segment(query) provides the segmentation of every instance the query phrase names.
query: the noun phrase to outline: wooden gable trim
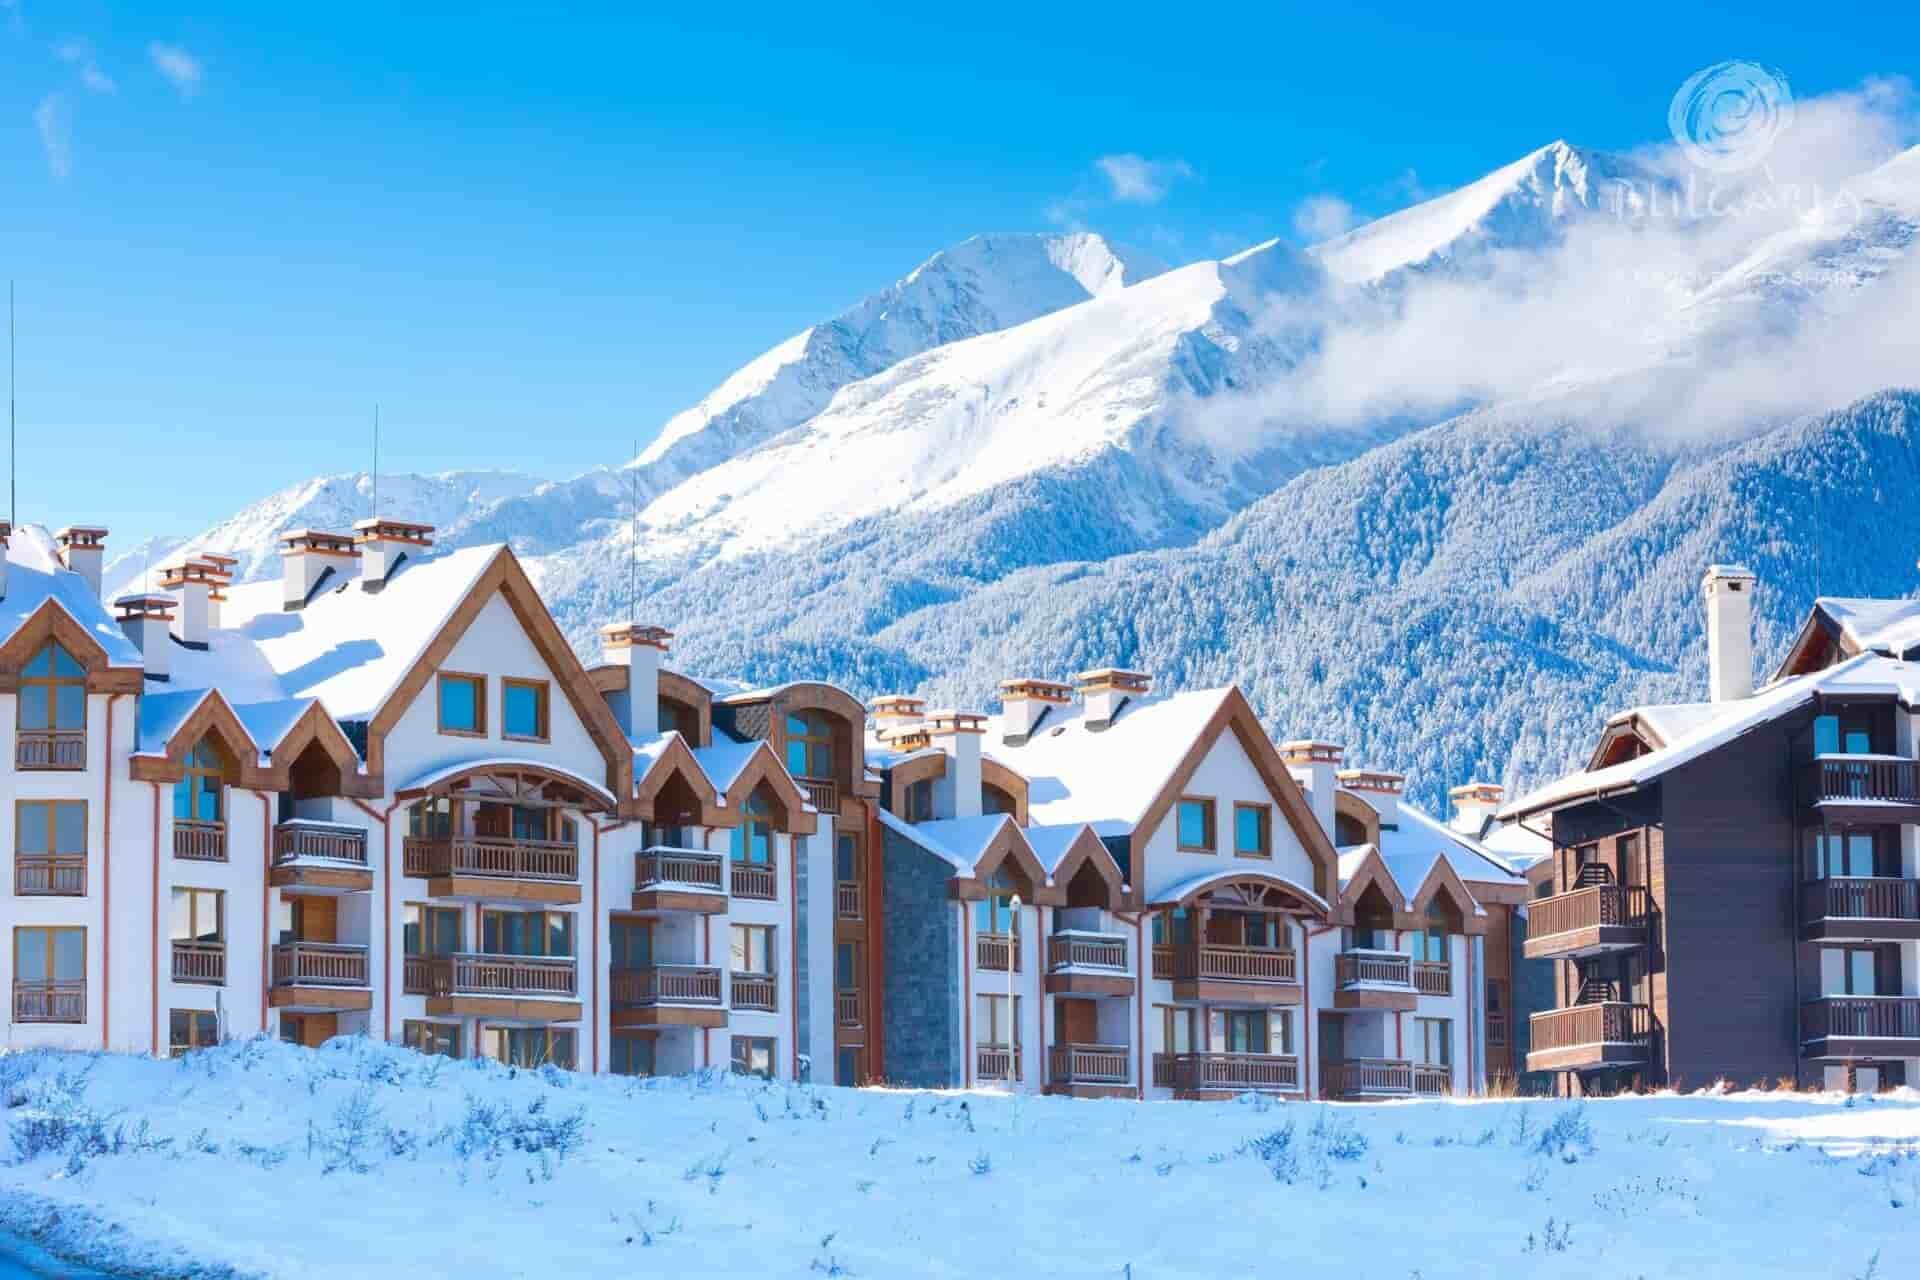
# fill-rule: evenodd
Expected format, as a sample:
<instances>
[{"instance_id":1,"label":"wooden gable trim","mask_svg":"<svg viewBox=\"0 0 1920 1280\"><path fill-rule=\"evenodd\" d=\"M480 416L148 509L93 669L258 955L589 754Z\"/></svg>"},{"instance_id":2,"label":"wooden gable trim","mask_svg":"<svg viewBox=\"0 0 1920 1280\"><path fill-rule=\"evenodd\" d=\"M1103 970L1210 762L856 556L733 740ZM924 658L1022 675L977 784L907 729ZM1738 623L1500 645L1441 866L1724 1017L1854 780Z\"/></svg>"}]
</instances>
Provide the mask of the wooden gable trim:
<instances>
[{"instance_id":1,"label":"wooden gable trim","mask_svg":"<svg viewBox=\"0 0 1920 1280\"><path fill-rule=\"evenodd\" d=\"M1061 905L1065 904L1068 886L1084 865L1091 864L1110 892L1105 910L1117 911L1126 904L1126 885L1117 863L1110 852L1091 827L1083 826L1056 867L1052 879L1052 887L1057 890Z\"/></svg>"},{"instance_id":2,"label":"wooden gable trim","mask_svg":"<svg viewBox=\"0 0 1920 1280\"><path fill-rule=\"evenodd\" d=\"M1443 855L1438 857L1420 887L1408 904L1408 914L1415 928L1424 927L1425 913L1433 900L1441 891L1449 894L1462 918L1462 932L1470 936L1484 934L1488 923L1486 917L1478 915L1478 902L1452 867L1450 860Z\"/></svg>"},{"instance_id":3,"label":"wooden gable trim","mask_svg":"<svg viewBox=\"0 0 1920 1280\"><path fill-rule=\"evenodd\" d=\"M971 876L955 876L950 884L950 896L966 900L978 900L987 897L990 877L1007 859L1011 858L1032 889L1030 905L1059 906L1065 898L1063 889L1049 884L1045 871L1020 828L1004 815L1002 825L978 859Z\"/></svg>"},{"instance_id":4,"label":"wooden gable trim","mask_svg":"<svg viewBox=\"0 0 1920 1280\"><path fill-rule=\"evenodd\" d=\"M1192 742L1174 772L1150 804L1130 837L1136 903L1148 879L1145 863L1147 844L1224 730L1231 729L1268 788L1272 800L1307 853L1315 869L1314 891L1332 906L1336 923L1346 923L1339 902L1338 856L1327 833L1322 831L1312 812L1310 802L1292 776L1241 690L1234 686Z\"/></svg>"},{"instance_id":5,"label":"wooden gable trim","mask_svg":"<svg viewBox=\"0 0 1920 1280\"><path fill-rule=\"evenodd\" d=\"M870 799L878 799L878 785L866 778L865 740L866 708L862 702L846 691L825 682L803 681L780 688L769 697L768 739L779 758L784 759L786 750L786 713L818 709L843 720L844 748L836 754L836 767L847 771L840 781L847 791Z\"/></svg>"},{"instance_id":6,"label":"wooden gable trim","mask_svg":"<svg viewBox=\"0 0 1920 1280\"><path fill-rule=\"evenodd\" d=\"M931 752L902 762L892 767L888 774L887 808L891 812L904 818L906 811L906 798L909 787L919 782L939 779L945 776L948 758L944 752Z\"/></svg>"},{"instance_id":7,"label":"wooden gable trim","mask_svg":"<svg viewBox=\"0 0 1920 1280\"><path fill-rule=\"evenodd\" d=\"M1345 790L1336 788L1334 799L1335 817L1346 816L1362 824L1366 834L1366 842L1378 846L1381 824L1378 811L1364 799Z\"/></svg>"},{"instance_id":8,"label":"wooden gable trim","mask_svg":"<svg viewBox=\"0 0 1920 1280\"><path fill-rule=\"evenodd\" d=\"M290 772L292 765L310 745L317 743L340 771L342 796L366 799L378 798L383 792L383 780L361 772L359 757L344 732L319 701L315 699L289 730L271 754L269 769L275 790L290 790Z\"/></svg>"},{"instance_id":9,"label":"wooden gable trim","mask_svg":"<svg viewBox=\"0 0 1920 1280\"><path fill-rule=\"evenodd\" d=\"M1799 631L1774 675L1775 680L1823 670L1837 662L1856 655L1860 650L1847 639L1843 629L1822 609L1816 605Z\"/></svg>"},{"instance_id":10,"label":"wooden gable trim","mask_svg":"<svg viewBox=\"0 0 1920 1280\"><path fill-rule=\"evenodd\" d=\"M994 786L1007 793L1014 801L1013 818L1022 827L1029 825L1029 783L1026 777L1010 767L983 754L981 760L982 783Z\"/></svg>"},{"instance_id":11,"label":"wooden gable trim","mask_svg":"<svg viewBox=\"0 0 1920 1280\"><path fill-rule=\"evenodd\" d=\"M656 822L655 804L666 783L676 775L683 779L698 799L697 825L708 827L735 827L741 820L738 808L728 809L717 800L714 784L701 767L683 738L674 734L660 755L655 758L638 784L632 805L633 816L644 822Z\"/></svg>"},{"instance_id":12,"label":"wooden gable trim","mask_svg":"<svg viewBox=\"0 0 1920 1280\"><path fill-rule=\"evenodd\" d=\"M211 689L165 743L163 755L137 754L130 756L130 776L136 781L173 783L185 776L187 754L208 735L215 737L228 755L231 767L224 779L227 785L252 790L278 790L270 769L260 765L258 748L219 689Z\"/></svg>"},{"instance_id":13,"label":"wooden gable trim","mask_svg":"<svg viewBox=\"0 0 1920 1280\"><path fill-rule=\"evenodd\" d=\"M1393 912L1395 927L1403 929L1412 927L1407 899L1401 887L1394 881L1377 847L1369 848L1361 863L1342 891L1340 902L1351 920L1368 886L1376 887L1388 903Z\"/></svg>"},{"instance_id":14,"label":"wooden gable trim","mask_svg":"<svg viewBox=\"0 0 1920 1280\"><path fill-rule=\"evenodd\" d=\"M712 744L712 694L705 686L685 675L663 668L658 673L658 691L661 698L682 704L693 710L697 721L698 739L693 746L704 747Z\"/></svg>"},{"instance_id":15,"label":"wooden gable trim","mask_svg":"<svg viewBox=\"0 0 1920 1280\"><path fill-rule=\"evenodd\" d=\"M1281 909L1291 909L1291 904L1297 903L1302 912L1318 916L1321 908L1306 897L1304 887L1279 874L1243 865L1191 889L1177 899L1160 899L1152 902L1153 907L1190 906L1224 889L1255 886L1263 893L1278 893L1287 899L1289 906Z\"/></svg>"},{"instance_id":16,"label":"wooden gable trim","mask_svg":"<svg viewBox=\"0 0 1920 1280\"><path fill-rule=\"evenodd\" d=\"M725 804L736 815L743 812L745 803L756 787L764 783L774 792L777 801L785 810L785 830L791 834L811 835L817 830L817 815L805 808L809 800L789 775L769 744L762 741L725 794ZM736 816L734 826L741 820Z\"/></svg>"},{"instance_id":17,"label":"wooden gable trim","mask_svg":"<svg viewBox=\"0 0 1920 1280\"><path fill-rule=\"evenodd\" d=\"M143 670L138 667L113 667L103 646L55 599L48 597L0 647L0 692L17 692L22 671L48 640L58 641L84 670L88 693L141 693L144 688Z\"/></svg>"}]
</instances>

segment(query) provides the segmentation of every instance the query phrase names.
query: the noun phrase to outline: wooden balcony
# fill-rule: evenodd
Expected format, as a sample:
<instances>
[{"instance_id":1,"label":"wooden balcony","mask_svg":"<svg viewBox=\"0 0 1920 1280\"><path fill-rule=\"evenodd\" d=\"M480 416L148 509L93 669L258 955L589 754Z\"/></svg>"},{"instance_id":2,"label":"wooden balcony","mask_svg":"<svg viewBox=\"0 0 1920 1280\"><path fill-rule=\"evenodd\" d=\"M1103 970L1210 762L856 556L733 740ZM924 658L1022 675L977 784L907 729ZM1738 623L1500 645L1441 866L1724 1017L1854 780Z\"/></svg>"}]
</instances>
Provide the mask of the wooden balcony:
<instances>
[{"instance_id":1,"label":"wooden balcony","mask_svg":"<svg viewBox=\"0 0 1920 1280\"><path fill-rule=\"evenodd\" d=\"M653 846L636 853L633 907L636 911L682 911L703 914L717 914L726 911L728 884L726 858L724 854L663 846Z\"/></svg>"},{"instance_id":2,"label":"wooden balcony","mask_svg":"<svg viewBox=\"0 0 1920 1280\"><path fill-rule=\"evenodd\" d=\"M300 941L273 946L271 957L271 983L268 1003L277 1008L320 1011L363 1010L371 1008L368 948L364 946Z\"/></svg>"},{"instance_id":3,"label":"wooden balcony","mask_svg":"<svg viewBox=\"0 0 1920 1280\"><path fill-rule=\"evenodd\" d=\"M1022 1078L1020 1055L1017 1045L1011 1048L1003 1044L980 1044L976 1050L975 1078L979 1081L1016 1081Z\"/></svg>"},{"instance_id":4,"label":"wooden balcony","mask_svg":"<svg viewBox=\"0 0 1920 1280\"><path fill-rule=\"evenodd\" d=\"M835 991L835 1016L836 1026L843 1028L861 1027L864 1021L864 1001L862 992L857 989Z\"/></svg>"},{"instance_id":5,"label":"wooden balcony","mask_svg":"<svg viewBox=\"0 0 1920 1280\"><path fill-rule=\"evenodd\" d=\"M1413 963L1409 954L1393 951L1353 948L1335 955L1334 1006L1340 1009L1365 1009L1409 1011L1417 1007L1417 992L1413 982Z\"/></svg>"},{"instance_id":6,"label":"wooden balcony","mask_svg":"<svg viewBox=\"0 0 1920 1280\"><path fill-rule=\"evenodd\" d=\"M1809 807L1823 820L1898 823L1920 821L1920 760L1878 755L1828 755L1813 761L1805 770L1802 793Z\"/></svg>"},{"instance_id":7,"label":"wooden balcony","mask_svg":"<svg viewBox=\"0 0 1920 1280\"><path fill-rule=\"evenodd\" d=\"M12 1021L19 1024L34 1023L84 1023L86 1019L87 992L85 980L16 980L13 984Z\"/></svg>"},{"instance_id":8,"label":"wooden balcony","mask_svg":"<svg viewBox=\"0 0 1920 1280\"><path fill-rule=\"evenodd\" d=\"M1323 1065L1323 1090L1329 1097L1353 1099L1422 1096L1444 1096L1452 1093L1451 1072L1447 1066L1414 1062L1404 1059L1359 1058L1328 1062Z\"/></svg>"},{"instance_id":9,"label":"wooden balcony","mask_svg":"<svg viewBox=\"0 0 1920 1280\"><path fill-rule=\"evenodd\" d=\"M1121 935L1074 930L1063 930L1046 937L1046 991L1050 993L1122 997L1132 995L1136 984L1128 965L1127 939Z\"/></svg>"},{"instance_id":10,"label":"wooden balcony","mask_svg":"<svg viewBox=\"0 0 1920 1280\"><path fill-rule=\"evenodd\" d=\"M1801 885L1801 937L1814 941L1855 942L1898 941L1920 938L1920 879L1847 877L1811 881Z\"/></svg>"},{"instance_id":11,"label":"wooden balcony","mask_svg":"<svg viewBox=\"0 0 1920 1280\"><path fill-rule=\"evenodd\" d=\"M1600 884L1529 902L1524 956L1529 959L1586 957L1643 946L1646 942L1651 897L1643 885Z\"/></svg>"},{"instance_id":12,"label":"wooden balcony","mask_svg":"<svg viewBox=\"0 0 1920 1280\"><path fill-rule=\"evenodd\" d=\"M14 865L14 895L19 896L85 896L87 884L87 858L85 854L48 854L16 853Z\"/></svg>"},{"instance_id":13,"label":"wooden balcony","mask_svg":"<svg viewBox=\"0 0 1920 1280\"><path fill-rule=\"evenodd\" d=\"M1531 1049L1527 1056L1528 1071L1576 1070L1642 1064L1650 1060L1652 1020L1650 1007L1611 999L1534 1014L1529 1020Z\"/></svg>"},{"instance_id":14,"label":"wooden balcony","mask_svg":"<svg viewBox=\"0 0 1920 1280\"><path fill-rule=\"evenodd\" d=\"M407 957L405 978L409 992L417 987L427 996L426 1013L436 1016L478 1016L530 1021L571 1021L580 1018L576 960L571 957L546 957L457 953L453 954Z\"/></svg>"},{"instance_id":15,"label":"wooden balcony","mask_svg":"<svg viewBox=\"0 0 1920 1280\"><path fill-rule=\"evenodd\" d=\"M1295 951L1230 945L1192 943L1174 947L1173 992L1176 999L1241 1003L1296 1004L1303 1000Z\"/></svg>"},{"instance_id":16,"label":"wooden balcony","mask_svg":"<svg viewBox=\"0 0 1920 1280\"><path fill-rule=\"evenodd\" d=\"M772 1012L776 1010L777 982L773 975L735 972L730 975L731 1007L737 1010Z\"/></svg>"},{"instance_id":17,"label":"wooden balcony","mask_svg":"<svg viewBox=\"0 0 1920 1280\"><path fill-rule=\"evenodd\" d=\"M226 823L218 821L195 821L176 819L173 824L173 855L176 859L209 862L224 862L228 860Z\"/></svg>"},{"instance_id":18,"label":"wooden balcony","mask_svg":"<svg viewBox=\"0 0 1920 1280\"><path fill-rule=\"evenodd\" d=\"M171 977L174 982L210 985L224 985L226 976L226 948L224 942L207 942L174 940L171 945Z\"/></svg>"},{"instance_id":19,"label":"wooden balcony","mask_svg":"<svg viewBox=\"0 0 1920 1280\"><path fill-rule=\"evenodd\" d=\"M83 731L43 730L23 730L16 733L16 769L20 771L78 771L86 768L87 734Z\"/></svg>"},{"instance_id":20,"label":"wooden balcony","mask_svg":"<svg viewBox=\"0 0 1920 1280\"><path fill-rule=\"evenodd\" d=\"M735 862L731 870L731 892L734 899L772 901L777 898L777 880L774 868L769 865Z\"/></svg>"},{"instance_id":21,"label":"wooden balcony","mask_svg":"<svg viewBox=\"0 0 1920 1280\"><path fill-rule=\"evenodd\" d=\"M427 879L429 897L463 897L527 901L550 904L574 904L581 901L578 847L564 842L499 837L461 836L457 837L406 837L403 847L404 872L407 876Z\"/></svg>"},{"instance_id":22,"label":"wooden balcony","mask_svg":"<svg viewBox=\"0 0 1920 1280\"><path fill-rule=\"evenodd\" d=\"M372 883L366 830L356 826L297 819L276 825L273 835L273 857L268 880L275 887L298 889L313 893L370 892Z\"/></svg>"},{"instance_id":23,"label":"wooden balcony","mask_svg":"<svg viewBox=\"0 0 1920 1280\"><path fill-rule=\"evenodd\" d=\"M837 881L835 899L836 905L836 918L845 921L859 921L863 919L863 885L857 881Z\"/></svg>"},{"instance_id":24,"label":"wooden balcony","mask_svg":"<svg viewBox=\"0 0 1920 1280\"><path fill-rule=\"evenodd\" d=\"M794 779L814 808L821 813L833 815L839 813L839 790L837 782L830 779L808 778L803 777Z\"/></svg>"},{"instance_id":25,"label":"wooden balcony","mask_svg":"<svg viewBox=\"0 0 1920 1280\"><path fill-rule=\"evenodd\" d=\"M1021 966L1020 948L1017 944L1017 936L1003 933L983 932L975 935L976 968L983 970L1020 972Z\"/></svg>"},{"instance_id":26,"label":"wooden balcony","mask_svg":"<svg viewBox=\"0 0 1920 1280\"><path fill-rule=\"evenodd\" d=\"M1920 1057L1920 996L1822 996L1803 1003L1800 1017L1803 1054L1809 1059L1894 1058Z\"/></svg>"},{"instance_id":27,"label":"wooden balcony","mask_svg":"<svg viewBox=\"0 0 1920 1280\"><path fill-rule=\"evenodd\" d=\"M1124 1045L1073 1043L1069 1042L1050 1046L1046 1092L1070 1096L1133 1096L1134 1092L1130 1082L1130 1048Z\"/></svg>"},{"instance_id":28,"label":"wooden balcony","mask_svg":"<svg viewBox=\"0 0 1920 1280\"><path fill-rule=\"evenodd\" d=\"M614 1028L623 1029L657 1028L674 1026L721 1027L727 1024L727 1011L723 1003L721 970L717 967L680 964L659 964L655 966L613 969L610 981Z\"/></svg>"},{"instance_id":29,"label":"wooden balcony","mask_svg":"<svg viewBox=\"0 0 1920 1280\"><path fill-rule=\"evenodd\" d=\"M1426 996L1449 997L1453 990L1451 963L1443 961L1414 961L1412 968L1413 985L1418 994Z\"/></svg>"},{"instance_id":30,"label":"wooden balcony","mask_svg":"<svg viewBox=\"0 0 1920 1280\"><path fill-rule=\"evenodd\" d=\"M1298 1093L1301 1089L1300 1062L1295 1055L1208 1053L1161 1053L1153 1056L1154 1085L1174 1090L1178 1096L1190 1098L1225 1098L1248 1092L1275 1093Z\"/></svg>"}]
</instances>

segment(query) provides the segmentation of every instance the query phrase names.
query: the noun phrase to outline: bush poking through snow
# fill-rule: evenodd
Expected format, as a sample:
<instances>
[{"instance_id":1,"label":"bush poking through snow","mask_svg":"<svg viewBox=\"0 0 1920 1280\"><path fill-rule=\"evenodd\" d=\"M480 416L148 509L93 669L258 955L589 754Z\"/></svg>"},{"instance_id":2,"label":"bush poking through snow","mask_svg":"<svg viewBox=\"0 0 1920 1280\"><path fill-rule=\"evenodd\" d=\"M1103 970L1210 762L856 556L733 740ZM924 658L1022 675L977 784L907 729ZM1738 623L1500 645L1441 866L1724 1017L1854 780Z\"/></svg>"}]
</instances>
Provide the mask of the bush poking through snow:
<instances>
[{"instance_id":1,"label":"bush poking through snow","mask_svg":"<svg viewBox=\"0 0 1920 1280\"><path fill-rule=\"evenodd\" d=\"M1571 1223L1558 1223L1555 1218L1549 1217L1538 1241L1532 1233L1528 1234L1523 1252L1529 1254L1539 1251L1551 1253L1564 1253L1569 1249L1571 1242Z\"/></svg>"},{"instance_id":2,"label":"bush poking through snow","mask_svg":"<svg viewBox=\"0 0 1920 1280\"><path fill-rule=\"evenodd\" d=\"M1595 1147L1591 1127L1585 1113L1584 1104L1576 1102L1562 1111L1541 1132L1535 1147L1536 1153L1544 1157L1561 1159L1564 1163L1575 1163L1580 1157L1594 1155Z\"/></svg>"}]
</instances>

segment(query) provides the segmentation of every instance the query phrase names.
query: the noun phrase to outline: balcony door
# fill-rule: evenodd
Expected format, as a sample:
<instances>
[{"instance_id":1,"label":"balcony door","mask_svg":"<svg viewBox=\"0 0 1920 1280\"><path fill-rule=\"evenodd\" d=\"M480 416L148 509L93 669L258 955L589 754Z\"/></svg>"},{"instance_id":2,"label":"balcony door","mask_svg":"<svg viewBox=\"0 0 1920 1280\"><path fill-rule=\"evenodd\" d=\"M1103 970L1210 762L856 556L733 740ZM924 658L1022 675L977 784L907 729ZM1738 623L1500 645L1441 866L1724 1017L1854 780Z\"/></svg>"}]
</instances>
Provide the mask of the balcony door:
<instances>
[{"instance_id":1,"label":"balcony door","mask_svg":"<svg viewBox=\"0 0 1920 1280\"><path fill-rule=\"evenodd\" d=\"M611 923L612 969L650 969L654 964L654 925L647 921L616 918Z\"/></svg>"},{"instance_id":2,"label":"balcony door","mask_svg":"<svg viewBox=\"0 0 1920 1280\"><path fill-rule=\"evenodd\" d=\"M489 909L482 912L482 950L489 955L529 957L569 957L573 955L573 916L563 912L502 911Z\"/></svg>"},{"instance_id":3,"label":"balcony door","mask_svg":"<svg viewBox=\"0 0 1920 1280\"><path fill-rule=\"evenodd\" d=\"M1897 980L1893 979L1891 966L1886 963L1880 948L1826 948L1821 951L1821 994L1828 996L1875 996L1897 993Z\"/></svg>"},{"instance_id":4,"label":"balcony door","mask_svg":"<svg viewBox=\"0 0 1920 1280\"><path fill-rule=\"evenodd\" d=\"M1808 879L1867 878L1897 874L1897 828L1869 827L1817 828L1809 832L1807 845Z\"/></svg>"}]
</instances>

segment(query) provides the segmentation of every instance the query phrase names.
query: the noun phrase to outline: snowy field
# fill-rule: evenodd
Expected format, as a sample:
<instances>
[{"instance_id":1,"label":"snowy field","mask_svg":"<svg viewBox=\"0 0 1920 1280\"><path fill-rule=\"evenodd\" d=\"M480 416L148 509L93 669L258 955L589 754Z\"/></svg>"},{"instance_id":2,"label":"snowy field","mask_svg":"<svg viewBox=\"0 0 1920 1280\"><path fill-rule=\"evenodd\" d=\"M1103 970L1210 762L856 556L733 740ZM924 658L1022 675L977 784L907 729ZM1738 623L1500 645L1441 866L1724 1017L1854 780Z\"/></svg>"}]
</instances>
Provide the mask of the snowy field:
<instances>
[{"instance_id":1,"label":"snowy field","mask_svg":"<svg viewBox=\"0 0 1920 1280\"><path fill-rule=\"evenodd\" d=\"M720 1075L652 1081L586 1077L432 1058L344 1038L315 1051L261 1041L233 1044L175 1061L35 1052L0 1056L0 1227L139 1274L317 1276L574 1275L1100 1277L1145 1280L1282 1273L1363 1275L1379 1280L1457 1277L1898 1277L1920 1275L1920 1093L1866 1099L1757 1093L1590 1101L1456 1101L1334 1106L1256 1101L1158 1104L782 1086Z\"/></svg>"}]
</instances>

